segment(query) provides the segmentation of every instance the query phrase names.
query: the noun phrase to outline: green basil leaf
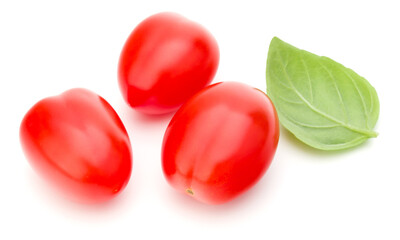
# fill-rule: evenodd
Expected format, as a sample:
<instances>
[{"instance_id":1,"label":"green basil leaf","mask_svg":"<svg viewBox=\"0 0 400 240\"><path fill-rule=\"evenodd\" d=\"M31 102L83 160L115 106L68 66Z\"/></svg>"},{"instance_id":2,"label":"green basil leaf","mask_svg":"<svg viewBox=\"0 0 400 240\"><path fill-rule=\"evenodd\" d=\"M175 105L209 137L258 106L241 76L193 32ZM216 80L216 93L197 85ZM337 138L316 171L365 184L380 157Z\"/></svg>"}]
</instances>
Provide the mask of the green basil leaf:
<instances>
[{"instance_id":1,"label":"green basil leaf","mask_svg":"<svg viewBox=\"0 0 400 240\"><path fill-rule=\"evenodd\" d=\"M275 105L281 124L291 132L300 140L313 147L324 150L336 150L349 148L360 144L371 137L376 137L377 133L373 129L377 121L379 113L379 100L375 90L367 80L357 74L352 70L324 56L319 56L297 48L275 37L271 41L268 54L266 75L267 85L267 93Z\"/></svg>"}]
</instances>

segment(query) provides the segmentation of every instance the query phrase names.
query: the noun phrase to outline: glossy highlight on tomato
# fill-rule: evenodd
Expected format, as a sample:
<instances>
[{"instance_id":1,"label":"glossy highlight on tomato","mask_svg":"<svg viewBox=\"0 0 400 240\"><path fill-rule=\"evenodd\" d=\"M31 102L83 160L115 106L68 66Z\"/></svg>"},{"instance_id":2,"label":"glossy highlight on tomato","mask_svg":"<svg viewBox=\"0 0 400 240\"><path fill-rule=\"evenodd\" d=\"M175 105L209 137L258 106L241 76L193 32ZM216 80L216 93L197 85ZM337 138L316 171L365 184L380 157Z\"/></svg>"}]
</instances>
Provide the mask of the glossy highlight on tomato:
<instances>
[{"instance_id":1,"label":"glossy highlight on tomato","mask_svg":"<svg viewBox=\"0 0 400 240\"><path fill-rule=\"evenodd\" d=\"M20 140L26 157L34 170L58 190L74 201L85 203L98 203L106 201L114 197L124 189L130 179L132 164L132 158L130 141L124 125L115 111L103 98L92 92L84 89L72 89L59 95L46 98L35 104L25 115L20 126Z\"/></svg>"},{"instance_id":2,"label":"glossy highlight on tomato","mask_svg":"<svg viewBox=\"0 0 400 240\"><path fill-rule=\"evenodd\" d=\"M219 49L215 38L202 26L176 13L163 12L151 16L141 22L128 37L120 55L118 70L118 76L120 89L125 100L130 106L139 111L148 114L162 114L174 111L190 97L210 83L216 73L219 61Z\"/></svg>"},{"instance_id":3,"label":"glossy highlight on tomato","mask_svg":"<svg viewBox=\"0 0 400 240\"><path fill-rule=\"evenodd\" d=\"M257 182L264 174L268 168L274 156L279 140L279 123L276 111L272 103L265 93L242 83L230 82L224 82L211 85L202 90L187 101L176 113L169 124L164 136L162 154L162 165L164 174L168 182L180 192L184 192L196 199L207 204L220 204L231 200L247 190Z\"/></svg>"}]
</instances>

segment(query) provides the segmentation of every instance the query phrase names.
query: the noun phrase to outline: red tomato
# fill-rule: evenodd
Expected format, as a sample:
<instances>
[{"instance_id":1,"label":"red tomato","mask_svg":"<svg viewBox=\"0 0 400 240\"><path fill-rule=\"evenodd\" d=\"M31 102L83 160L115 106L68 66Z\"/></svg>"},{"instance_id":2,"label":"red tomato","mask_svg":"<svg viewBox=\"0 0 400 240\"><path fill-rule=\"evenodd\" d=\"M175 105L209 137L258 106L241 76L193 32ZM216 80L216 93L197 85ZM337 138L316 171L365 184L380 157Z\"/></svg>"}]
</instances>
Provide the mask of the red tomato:
<instances>
[{"instance_id":1,"label":"red tomato","mask_svg":"<svg viewBox=\"0 0 400 240\"><path fill-rule=\"evenodd\" d=\"M261 178L269 166L276 150L279 138L279 124L277 114L273 105L269 98L261 91L240 83L230 82L225 82L212 85L204 89L187 101L177 112L168 126L164 137L162 155L162 164L164 173L168 182L179 191L185 192L201 202L212 204L220 204L230 200L247 190Z\"/></svg>"},{"instance_id":2,"label":"red tomato","mask_svg":"<svg viewBox=\"0 0 400 240\"><path fill-rule=\"evenodd\" d=\"M73 200L86 203L94 203L106 201L117 195L126 185L130 177L132 164L130 140L123 124L113 108L101 97L94 93L84 89L73 89L56 96L46 98L38 102L27 112L20 126L20 140L26 156L31 165L38 173Z\"/></svg>"},{"instance_id":3,"label":"red tomato","mask_svg":"<svg viewBox=\"0 0 400 240\"><path fill-rule=\"evenodd\" d=\"M124 98L129 105L139 111L149 114L161 114L174 111L190 97L210 83L215 75L219 61L219 51L217 43L213 36L204 28L198 24L174 13L159 13L144 20L136 27L126 41L120 56L118 75L120 88Z\"/></svg>"}]
</instances>

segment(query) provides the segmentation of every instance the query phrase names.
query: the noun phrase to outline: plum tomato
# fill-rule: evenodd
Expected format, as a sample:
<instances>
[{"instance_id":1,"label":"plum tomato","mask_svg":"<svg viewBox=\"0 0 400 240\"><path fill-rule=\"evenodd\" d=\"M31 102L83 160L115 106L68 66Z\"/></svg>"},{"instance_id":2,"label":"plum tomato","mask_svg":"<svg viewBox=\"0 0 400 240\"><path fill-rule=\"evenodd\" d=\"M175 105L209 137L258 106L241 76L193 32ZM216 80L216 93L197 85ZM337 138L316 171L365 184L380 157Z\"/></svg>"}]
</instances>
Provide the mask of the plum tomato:
<instances>
[{"instance_id":1,"label":"plum tomato","mask_svg":"<svg viewBox=\"0 0 400 240\"><path fill-rule=\"evenodd\" d=\"M161 114L173 112L191 96L209 84L216 73L219 61L219 49L215 38L201 25L175 13L163 12L151 16L141 22L132 32L126 41L121 53L118 66L118 77L120 89L125 100L131 107L143 113L150 114Z\"/></svg>"},{"instance_id":2,"label":"plum tomato","mask_svg":"<svg viewBox=\"0 0 400 240\"><path fill-rule=\"evenodd\" d=\"M196 94L180 107L171 120L164 135L162 151L162 166L164 174L169 184L181 192L185 192L194 198L204 203L211 204L220 204L229 201L247 190L257 182L264 174L268 168L274 156L279 140L279 122L274 106L266 94L259 90L242 83L232 82L222 82L207 87Z\"/></svg>"},{"instance_id":3,"label":"plum tomato","mask_svg":"<svg viewBox=\"0 0 400 240\"><path fill-rule=\"evenodd\" d=\"M114 109L101 97L94 93L84 89L72 89L59 95L46 98L35 104L25 115L20 126L20 141L25 154L30 164L36 172L67 197L75 201L83 203L99 203L111 199L124 189L130 178L132 165L131 148L130 141L126 129Z\"/></svg>"}]
</instances>

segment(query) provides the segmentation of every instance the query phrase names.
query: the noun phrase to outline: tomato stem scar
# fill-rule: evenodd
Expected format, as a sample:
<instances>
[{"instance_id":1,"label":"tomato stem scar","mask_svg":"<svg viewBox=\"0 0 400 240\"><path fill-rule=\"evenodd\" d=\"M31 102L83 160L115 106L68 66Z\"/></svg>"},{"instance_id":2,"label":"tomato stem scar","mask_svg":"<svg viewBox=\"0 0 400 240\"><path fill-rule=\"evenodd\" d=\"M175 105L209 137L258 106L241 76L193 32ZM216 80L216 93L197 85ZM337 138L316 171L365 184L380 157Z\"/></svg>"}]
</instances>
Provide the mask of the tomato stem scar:
<instances>
[{"instance_id":1,"label":"tomato stem scar","mask_svg":"<svg viewBox=\"0 0 400 240\"><path fill-rule=\"evenodd\" d=\"M194 194L193 190L191 188L187 188L186 191L189 195L193 196Z\"/></svg>"}]
</instances>

